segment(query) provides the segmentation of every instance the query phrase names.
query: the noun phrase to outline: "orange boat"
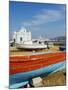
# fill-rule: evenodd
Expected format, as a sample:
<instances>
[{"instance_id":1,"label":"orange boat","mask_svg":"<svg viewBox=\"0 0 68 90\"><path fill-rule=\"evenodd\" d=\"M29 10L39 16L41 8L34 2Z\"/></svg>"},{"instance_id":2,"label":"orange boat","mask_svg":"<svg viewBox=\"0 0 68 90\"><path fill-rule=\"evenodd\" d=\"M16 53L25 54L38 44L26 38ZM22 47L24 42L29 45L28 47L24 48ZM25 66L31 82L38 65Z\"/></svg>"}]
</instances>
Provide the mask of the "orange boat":
<instances>
[{"instance_id":1,"label":"orange boat","mask_svg":"<svg viewBox=\"0 0 68 90\"><path fill-rule=\"evenodd\" d=\"M56 53L42 54L35 55L25 56L14 56L10 57L10 74L13 74L26 72L36 70L41 68L46 67L50 65L58 63L63 61L67 59L65 59L66 55L65 52L56 52Z\"/></svg>"},{"instance_id":2,"label":"orange boat","mask_svg":"<svg viewBox=\"0 0 68 90\"><path fill-rule=\"evenodd\" d=\"M10 57L10 87L11 89L16 88L22 87L27 84L28 84L30 80L34 77L36 77L44 75L46 76L50 73L59 70L57 69L65 68L65 65L66 61L65 63L66 58L64 57L66 57L66 53L64 52L57 52L55 53L43 54L39 54L27 56L14 56Z\"/></svg>"}]
</instances>

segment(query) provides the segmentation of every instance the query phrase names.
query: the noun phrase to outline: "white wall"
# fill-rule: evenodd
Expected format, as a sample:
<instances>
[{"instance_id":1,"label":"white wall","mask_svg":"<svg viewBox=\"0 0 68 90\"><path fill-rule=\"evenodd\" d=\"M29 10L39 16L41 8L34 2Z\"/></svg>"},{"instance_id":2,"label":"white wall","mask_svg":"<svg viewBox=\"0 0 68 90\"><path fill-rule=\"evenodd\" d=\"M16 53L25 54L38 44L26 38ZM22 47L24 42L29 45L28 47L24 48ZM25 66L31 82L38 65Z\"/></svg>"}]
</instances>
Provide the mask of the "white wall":
<instances>
[{"instance_id":1,"label":"white wall","mask_svg":"<svg viewBox=\"0 0 68 90\"><path fill-rule=\"evenodd\" d=\"M16 43L23 44L32 44L31 37L31 32L27 32L26 29L22 28L24 29L20 28L22 29L18 32L15 32L13 36L13 39L16 39ZM22 40L19 39L22 38Z\"/></svg>"}]
</instances>

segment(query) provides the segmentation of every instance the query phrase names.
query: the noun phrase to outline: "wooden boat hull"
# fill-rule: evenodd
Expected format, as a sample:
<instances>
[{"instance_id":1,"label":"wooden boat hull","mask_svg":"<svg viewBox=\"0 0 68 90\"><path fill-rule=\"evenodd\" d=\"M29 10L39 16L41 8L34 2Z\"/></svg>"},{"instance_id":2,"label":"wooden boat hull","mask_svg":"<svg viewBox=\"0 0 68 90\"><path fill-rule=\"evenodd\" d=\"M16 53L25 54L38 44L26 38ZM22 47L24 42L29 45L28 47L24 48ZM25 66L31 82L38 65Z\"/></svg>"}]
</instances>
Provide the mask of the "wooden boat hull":
<instances>
[{"instance_id":1,"label":"wooden boat hull","mask_svg":"<svg viewBox=\"0 0 68 90\"><path fill-rule=\"evenodd\" d=\"M59 52L57 53L42 54L37 55L25 56L14 56L10 57L10 88L17 88L24 85L29 82L29 80L33 78L34 77L40 76L44 74L45 76L54 71L64 66L65 64L66 56L65 52Z\"/></svg>"},{"instance_id":2,"label":"wooden boat hull","mask_svg":"<svg viewBox=\"0 0 68 90\"><path fill-rule=\"evenodd\" d=\"M65 68L65 61L63 61L52 65L50 65L46 67L35 70L26 72L21 73L23 72L19 73L10 75L10 88L17 88L22 87L27 84L28 84L30 80L34 77L42 76L43 75L47 76L48 74L53 73L56 69L56 71L62 69L60 68Z\"/></svg>"},{"instance_id":3,"label":"wooden boat hull","mask_svg":"<svg viewBox=\"0 0 68 90\"><path fill-rule=\"evenodd\" d=\"M61 62L67 59L64 57L66 57L65 54L65 52L59 52L57 53L43 54L36 55L26 56L18 56L10 57L10 74L14 74L24 72L30 71L45 67L50 65L55 64L59 62Z\"/></svg>"},{"instance_id":4,"label":"wooden boat hull","mask_svg":"<svg viewBox=\"0 0 68 90\"><path fill-rule=\"evenodd\" d=\"M16 47L20 49L33 50L38 50L47 48L47 45L34 44L16 44Z\"/></svg>"}]
</instances>

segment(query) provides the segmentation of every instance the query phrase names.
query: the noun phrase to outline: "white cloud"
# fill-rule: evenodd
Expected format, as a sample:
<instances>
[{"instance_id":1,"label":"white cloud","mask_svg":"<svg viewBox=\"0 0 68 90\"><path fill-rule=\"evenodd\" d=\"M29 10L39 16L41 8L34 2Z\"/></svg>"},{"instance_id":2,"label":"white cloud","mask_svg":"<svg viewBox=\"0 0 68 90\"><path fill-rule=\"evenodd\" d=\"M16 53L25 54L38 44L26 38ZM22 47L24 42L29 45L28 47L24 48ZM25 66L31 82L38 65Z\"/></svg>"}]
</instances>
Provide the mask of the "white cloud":
<instances>
[{"instance_id":1,"label":"white cloud","mask_svg":"<svg viewBox=\"0 0 68 90\"><path fill-rule=\"evenodd\" d=\"M33 27L34 26L35 27L46 24L46 23L55 22L60 20L64 18L65 16L64 17L64 12L61 11L63 10L45 10L47 9L43 10L38 14L37 14L34 16L33 16L32 20L24 22L23 25L24 26L29 27L27 26Z\"/></svg>"}]
</instances>

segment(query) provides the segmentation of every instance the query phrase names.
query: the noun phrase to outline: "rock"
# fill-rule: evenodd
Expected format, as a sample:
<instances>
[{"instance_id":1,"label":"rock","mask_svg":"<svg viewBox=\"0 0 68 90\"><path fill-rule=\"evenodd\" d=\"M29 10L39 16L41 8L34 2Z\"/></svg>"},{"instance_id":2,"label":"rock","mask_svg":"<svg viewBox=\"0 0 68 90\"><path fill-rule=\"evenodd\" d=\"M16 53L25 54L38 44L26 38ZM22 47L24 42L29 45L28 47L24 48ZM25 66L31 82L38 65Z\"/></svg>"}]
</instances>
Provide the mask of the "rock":
<instances>
[{"instance_id":1,"label":"rock","mask_svg":"<svg viewBox=\"0 0 68 90\"><path fill-rule=\"evenodd\" d=\"M34 87L39 87L43 86L42 82L42 78L40 77L35 77L37 78L33 78L32 81Z\"/></svg>"}]
</instances>

